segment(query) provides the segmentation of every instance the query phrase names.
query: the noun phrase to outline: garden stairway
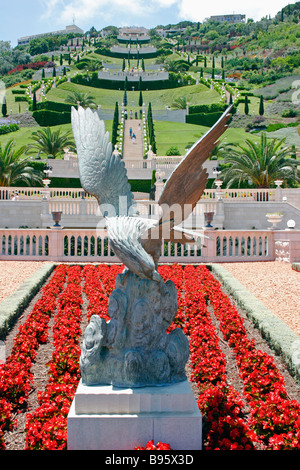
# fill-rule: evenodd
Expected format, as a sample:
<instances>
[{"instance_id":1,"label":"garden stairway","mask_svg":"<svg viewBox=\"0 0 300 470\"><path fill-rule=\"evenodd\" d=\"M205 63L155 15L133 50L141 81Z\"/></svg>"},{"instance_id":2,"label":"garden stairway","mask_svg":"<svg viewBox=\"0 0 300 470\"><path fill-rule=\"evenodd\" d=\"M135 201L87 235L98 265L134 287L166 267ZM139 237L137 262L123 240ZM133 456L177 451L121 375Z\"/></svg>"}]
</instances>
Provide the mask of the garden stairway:
<instances>
[{"instance_id":1,"label":"garden stairway","mask_svg":"<svg viewBox=\"0 0 300 470\"><path fill-rule=\"evenodd\" d=\"M139 160L143 159L143 132L142 121L137 119L126 119L125 122L124 134L123 151L123 160ZM136 137L135 143L130 136L130 128L132 128L132 132ZM140 129L138 128L140 124Z\"/></svg>"}]
</instances>

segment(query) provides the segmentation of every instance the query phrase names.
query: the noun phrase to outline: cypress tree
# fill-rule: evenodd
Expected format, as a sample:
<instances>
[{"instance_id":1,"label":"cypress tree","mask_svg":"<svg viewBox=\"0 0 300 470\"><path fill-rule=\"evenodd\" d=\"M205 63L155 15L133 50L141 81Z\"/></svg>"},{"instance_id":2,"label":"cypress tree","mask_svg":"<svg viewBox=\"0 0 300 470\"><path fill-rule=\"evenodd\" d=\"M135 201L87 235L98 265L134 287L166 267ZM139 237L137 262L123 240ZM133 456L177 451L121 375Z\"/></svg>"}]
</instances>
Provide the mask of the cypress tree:
<instances>
[{"instance_id":1,"label":"cypress tree","mask_svg":"<svg viewBox=\"0 0 300 470\"><path fill-rule=\"evenodd\" d=\"M143 57L142 60L142 70L145 71L145 65Z\"/></svg>"},{"instance_id":2,"label":"cypress tree","mask_svg":"<svg viewBox=\"0 0 300 470\"><path fill-rule=\"evenodd\" d=\"M124 83L124 91L127 90L128 83L128 79L126 75Z\"/></svg>"},{"instance_id":3,"label":"cypress tree","mask_svg":"<svg viewBox=\"0 0 300 470\"><path fill-rule=\"evenodd\" d=\"M264 104L263 97L261 94L260 98L259 109L259 115L261 115L261 117L264 113Z\"/></svg>"},{"instance_id":4,"label":"cypress tree","mask_svg":"<svg viewBox=\"0 0 300 470\"><path fill-rule=\"evenodd\" d=\"M248 97L249 96L245 95L245 107L244 111L247 116L249 114L249 110Z\"/></svg>"},{"instance_id":5,"label":"cypress tree","mask_svg":"<svg viewBox=\"0 0 300 470\"><path fill-rule=\"evenodd\" d=\"M4 95L2 105L2 113L3 117L6 117L7 115L7 107L6 98Z\"/></svg>"},{"instance_id":6,"label":"cypress tree","mask_svg":"<svg viewBox=\"0 0 300 470\"><path fill-rule=\"evenodd\" d=\"M141 107L143 105L143 101L142 92L140 89L139 100L139 106Z\"/></svg>"},{"instance_id":7,"label":"cypress tree","mask_svg":"<svg viewBox=\"0 0 300 470\"><path fill-rule=\"evenodd\" d=\"M41 77L43 80L45 77L45 71L43 67Z\"/></svg>"},{"instance_id":8,"label":"cypress tree","mask_svg":"<svg viewBox=\"0 0 300 470\"><path fill-rule=\"evenodd\" d=\"M141 91L142 89L142 77L141 76L139 77L138 90Z\"/></svg>"},{"instance_id":9,"label":"cypress tree","mask_svg":"<svg viewBox=\"0 0 300 470\"><path fill-rule=\"evenodd\" d=\"M123 98L123 102L124 106L127 106L127 90L125 89Z\"/></svg>"},{"instance_id":10,"label":"cypress tree","mask_svg":"<svg viewBox=\"0 0 300 470\"><path fill-rule=\"evenodd\" d=\"M207 66L207 59L205 55L204 60L204 68L208 67Z\"/></svg>"},{"instance_id":11,"label":"cypress tree","mask_svg":"<svg viewBox=\"0 0 300 470\"><path fill-rule=\"evenodd\" d=\"M56 77L56 69L57 68L53 67L52 76L55 77Z\"/></svg>"},{"instance_id":12,"label":"cypress tree","mask_svg":"<svg viewBox=\"0 0 300 470\"><path fill-rule=\"evenodd\" d=\"M61 53L60 55L60 64L62 67L63 63L63 58Z\"/></svg>"},{"instance_id":13,"label":"cypress tree","mask_svg":"<svg viewBox=\"0 0 300 470\"><path fill-rule=\"evenodd\" d=\"M32 111L36 111L37 107L36 97L36 93L34 90L33 94L32 105Z\"/></svg>"}]
</instances>

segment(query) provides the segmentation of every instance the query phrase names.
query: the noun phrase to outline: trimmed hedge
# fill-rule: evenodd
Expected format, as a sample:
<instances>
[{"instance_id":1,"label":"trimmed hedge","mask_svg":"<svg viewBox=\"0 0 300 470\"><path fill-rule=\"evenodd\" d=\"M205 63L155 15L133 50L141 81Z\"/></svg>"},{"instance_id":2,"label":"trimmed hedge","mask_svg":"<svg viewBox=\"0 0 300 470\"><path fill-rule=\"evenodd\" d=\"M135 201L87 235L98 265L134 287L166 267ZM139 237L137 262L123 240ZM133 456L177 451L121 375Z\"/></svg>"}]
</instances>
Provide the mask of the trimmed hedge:
<instances>
[{"instance_id":1,"label":"trimmed hedge","mask_svg":"<svg viewBox=\"0 0 300 470\"><path fill-rule=\"evenodd\" d=\"M39 110L33 111L32 115L33 117L40 126L45 127L49 127L58 125L62 124L71 123L71 112L61 112L50 110L45 109L41 109Z\"/></svg>"},{"instance_id":2,"label":"trimmed hedge","mask_svg":"<svg viewBox=\"0 0 300 470\"><path fill-rule=\"evenodd\" d=\"M4 125L0 126L0 135L6 134L12 132L19 130L19 126L16 124L10 124L8 125Z\"/></svg>"},{"instance_id":3,"label":"trimmed hedge","mask_svg":"<svg viewBox=\"0 0 300 470\"><path fill-rule=\"evenodd\" d=\"M203 113L191 114L186 116L186 123L194 124L199 125L210 127L214 125L222 115L224 113L222 112L214 112L210 113Z\"/></svg>"},{"instance_id":4,"label":"trimmed hedge","mask_svg":"<svg viewBox=\"0 0 300 470\"><path fill-rule=\"evenodd\" d=\"M109 49L104 47L99 48L95 49L94 53L101 55L116 58L123 58L127 59L128 57L128 53L129 49L124 48L124 52L113 52ZM145 59L149 59L157 57L159 55L159 51L157 51L150 53L144 53L143 54L142 49L136 49L136 52L132 52L134 50L130 49L130 53L129 58L131 59L135 59L139 58L140 59L144 58ZM138 55L137 51L140 51Z\"/></svg>"},{"instance_id":5,"label":"trimmed hedge","mask_svg":"<svg viewBox=\"0 0 300 470\"><path fill-rule=\"evenodd\" d=\"M141 91L150 90L156 90L174 88L180 87L188 85L188 80L192 84L196 83L195 79L189 76L183 76L183 75L170 72L168 80L159 80L151 81L141 80ZM77 84L99 88L105 89L122 90L124 89L124 81L118 80L103 79L99 79L96 71L89 77L89 81L85 76L79 74L71 78L71 82ZM137 81L132 83L140 83ZM177 82L180 78L180 83Z\"/></svg>"},{"instance_id":6,"label":"trimmed hedge","mask_svg":"<svg viewBox=\"0 0 300 470\"><path fill-rule=\"evenodd\" d=\"M227 104L217 103L213 103L209 105L199 105L189 106L189 114L208 113L216 112L221 111L225 111L228 105Z\"/></svg>"},{"instance_id":7,"label":"trimmed hedge","mask_svg":"<svg viewBox=\"0 0 300 470\"><path fill-rule=\"evenodd\" d=\"M37 105L37 110L45 109L46 110L61 112L71 112L72 105L71 104L63 103L52 101L46 101L42 102L38 102Z\"/></svg>"}]
</instances>

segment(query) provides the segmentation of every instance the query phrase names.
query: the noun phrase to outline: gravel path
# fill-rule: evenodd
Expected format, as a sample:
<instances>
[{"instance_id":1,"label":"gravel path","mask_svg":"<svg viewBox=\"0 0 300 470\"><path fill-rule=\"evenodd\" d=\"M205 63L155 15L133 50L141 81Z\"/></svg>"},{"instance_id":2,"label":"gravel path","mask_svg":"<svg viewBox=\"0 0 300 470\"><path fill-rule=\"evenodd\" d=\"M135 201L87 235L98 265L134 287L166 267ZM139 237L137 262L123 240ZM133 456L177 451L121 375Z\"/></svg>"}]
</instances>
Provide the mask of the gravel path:
<instances>
[{"instance_id":1,"label":"gravel path","mask_svg":"<svg viewBox=\"0 0 300 470\"><path fill-rule=\"evenodd\" d=\"M292 269L291 264L280 262L247 262L243 263L222 263L224 268L270 310L290 327L294 332L300 336L300 273Z\"/></svg>"},{"instance_id":2,"label":"gravel path","mask_svg":"<svg viewBox=\"0 0 300 470\"><path fill-rule=\"evenodd\" d=\"M0 302L1 302L11 295L33 274L42 267L45 262L37 262L39 261L31 262L27 261L23 262L15 261L0 261Z\"/></svg>"}]
</instances>

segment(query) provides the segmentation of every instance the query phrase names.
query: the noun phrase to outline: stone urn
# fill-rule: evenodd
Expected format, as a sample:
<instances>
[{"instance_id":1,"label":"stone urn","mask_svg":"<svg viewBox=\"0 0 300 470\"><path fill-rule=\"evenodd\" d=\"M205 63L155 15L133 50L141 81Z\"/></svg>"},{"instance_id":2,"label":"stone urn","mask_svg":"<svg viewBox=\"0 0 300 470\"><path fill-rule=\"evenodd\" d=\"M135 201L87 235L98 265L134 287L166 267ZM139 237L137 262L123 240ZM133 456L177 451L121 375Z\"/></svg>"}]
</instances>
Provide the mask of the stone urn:
<instances>
[{"instance_id":1,"label":"stone urn","mask_svg":"<svg viewBox=\"0 0 300 470\"><path fill-rule=\"evenodd\" d=\"M205 226L205 228L213 228L212 224L211 226L212 219L213 221L214 212L204 212Z\"/></svg>"},{"instance_id":2,"label":"stone urn","mask_svg":"<svg viewBox=\"0 0 300 470\"><path fill-rule=\"evenodd\" d=\"M277 224L281 222L282 220L283 214L281 213L268 213L266 215L268 222L272 223L272 226L268 228L270 229L268 230L273 230L277 229Z\"/></svg>"},{"instance_id":3,"label":"stone urn","mask_svg":"<svg viewBox=\"0 0 300 470\"><path fill-rule=\"evenodd\" d=\"M62 211L53 211L52 213L52 217L55 223L54 222L54 227L61 227L59 223L61 219L61 217Z\"/></svg>"}]
</instances>

